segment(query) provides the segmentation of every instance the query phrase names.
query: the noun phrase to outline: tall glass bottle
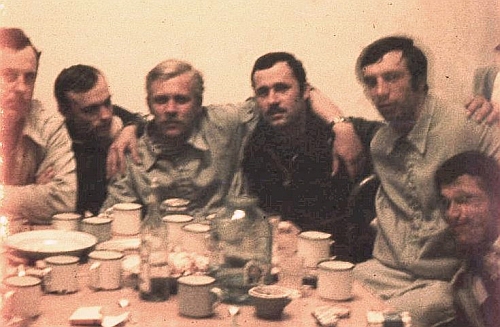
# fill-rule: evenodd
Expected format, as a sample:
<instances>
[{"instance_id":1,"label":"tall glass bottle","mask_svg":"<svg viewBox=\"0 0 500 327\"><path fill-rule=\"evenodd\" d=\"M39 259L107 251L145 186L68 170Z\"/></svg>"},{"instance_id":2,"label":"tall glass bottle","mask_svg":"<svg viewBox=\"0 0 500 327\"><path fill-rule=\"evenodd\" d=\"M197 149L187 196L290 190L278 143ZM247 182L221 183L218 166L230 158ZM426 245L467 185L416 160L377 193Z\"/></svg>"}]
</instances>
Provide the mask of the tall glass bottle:
<instances>
[{"instance_id":1,"label":"tall glass bottle","mask_svg":"<svg viewBox=\"0 0 500 327\"><path fill-rule=\"evenodd\" d=\"M160 213L160 204L158 190L159 186L157 178L151 179L151 192L148 200L147 209L147 214L141 225L141 233L140 256L141 261L139 279L139 291L141 299L155 302L164 301L168 299L170 291L169 281L170 271L168 264L167 226L162 221L162 217Z\"/></svg>"},{"instance_id":2,"label":"tall glass bottle","mask_svg":"<svg viewBox=\"0 0 500 327\"><path fill-rule=\"evenodd\" d=\"M220 287L225 293L225 301L238 303L245 302L248 298L248 290L258 284L265 283L269 280L272 254L272 232L271 227L263 212L257 207L258 202L256 198L248 196L240 196L227 198L225 207L211 222L212 226L211 231L212 242L218 253L217 262L212 262L212 272L218 281Z\"/></svg>"}]
</instances>

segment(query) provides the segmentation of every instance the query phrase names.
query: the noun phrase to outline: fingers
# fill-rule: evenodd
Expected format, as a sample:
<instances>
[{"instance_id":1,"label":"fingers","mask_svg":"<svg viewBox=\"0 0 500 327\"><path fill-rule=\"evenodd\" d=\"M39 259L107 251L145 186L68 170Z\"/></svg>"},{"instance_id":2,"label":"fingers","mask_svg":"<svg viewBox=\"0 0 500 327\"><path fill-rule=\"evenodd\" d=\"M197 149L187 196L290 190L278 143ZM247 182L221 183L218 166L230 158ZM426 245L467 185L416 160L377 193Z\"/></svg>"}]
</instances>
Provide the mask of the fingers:
<instances>
[{"instance_id":1,"label":"fingers","mask_svg":"<svg viewBox=\"0 0 500 327\"><path fill-rule=\"evenodd\" d=\"M131 153L132 160L136 164L140 164L141 162L137 147L136 127L132 125L126 127L122 129L121 133L116 137L113 143L110 147L108 152L107 163L106 172L107 170L107 178L109 179L119 173L124 174L126 171L127 162L126 159L126 155L127 151Z\"/></svg>"},{"instance_id":2,"label":"fingers","mask_svg":"<svg viewBox=\"0 0 500 327\"><path fill-rule=\"evenodd\" d=\"M488 116L487 119L487 124L490 125L496 124L500 124L500 104L495 102L491 102L492 106L492 110Z\"/></svg>"},{"instance_id":3,"label":"fingers","mask_svg":"<svg viewBox=\"0 0 500 327\"><path fill-rule=\"evenodd\" d=\"M115 167L117 171L115 172L122 174L122 175L125 174L126 168L126 159L125 150L120 150L116 151L116 156L117 160L116 167Z\"/></svg>"},{"instance_id":4,"label":"fingers","mask_svg":"<svg viewBox=\"0 0 500 327\"><path fill-rule=\"evenodd\" d=\"M500 109L498 105L494 103L490 102L482 96L476 96L469 99L465 104L466 108L467 116L473 119L479 123L485 121L489 126L495 123L499 123L500 117Z\"/></svg>"},{"instance_id":5,"label":"fingers","mask_svg":"<svg viewBox=\"0 0 500 327\"><path fill-rule=\"evenodd\" d=\"M137 165L141 164L141 160L138 152L138 148L137 139L133 138L135 139L131 139L129 143L130 143L129 148L133 162Z\"/></svg>"},{"instance_id":6,"label":"fingers","mask_svg":"<svg viewBox=\"0 0 500 327\"><path fill-rule=\"evenodd\" d=\"M113 178L112 177L116 174L118 170L117 167L118 163L117 158L117 148L113 145L109 147L107 159L106 162L106 175L107 179Z\"/></svg>"},{"instance_id":7,"label":"fingers","mask_svg":"<svg viewBox=\"0 0 500 327\"><path fill-rule=\"evenodd\" d=\"M55 172L52 166L50 167L49 167L45 170L40 173L40 174L36 176L36 184L40 184L41 185L49 183L55 176Z\"/></svg>"},{"instance_id":8,"label":"fingers","mask_svg":"<svg viewBox=\"0 0 500 327\"><path fill-rule=\"evenodd\" d=\"M340 163L340 158L336 155L333 156L332 165L332 174L330 175L334 176L336 175L339 169Z\"/></svg>"},{"instance_id":9,"label":"fingers","mask_svg":"<svg viewBox=\"0 0 500 327\"><path fill-rule=\"evenodd\" d=\"M473 113L473 111L468 108L471 108L471 104L474 100L474 97L472 96L470 96L467 100L465 104L466 111L467 117L471 117Z\"/></svg>"}]
</instances>

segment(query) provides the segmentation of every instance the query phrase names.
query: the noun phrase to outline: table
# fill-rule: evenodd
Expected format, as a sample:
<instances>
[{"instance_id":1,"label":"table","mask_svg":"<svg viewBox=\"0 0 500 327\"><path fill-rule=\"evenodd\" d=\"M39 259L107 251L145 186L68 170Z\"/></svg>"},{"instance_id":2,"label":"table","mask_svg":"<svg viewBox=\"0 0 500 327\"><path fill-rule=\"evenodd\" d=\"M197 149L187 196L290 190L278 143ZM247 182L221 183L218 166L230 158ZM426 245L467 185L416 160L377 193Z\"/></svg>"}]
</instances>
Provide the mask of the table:
<instances>
[{"instance_id":1,"label":"table","mask_svg":"<svg viewBox=\"0 0 500 327\"><path fill-rule=\"evenodd\" d=\"M29 326L36 327L55 327L70 326L69 317L77 308L84 306L102 306L102 315L118 315L127 311L130 312L130 319L123 326L160 327L201 326L205 327L216 326L232 326L232 321L228 312L229 304L221 303L215 310L215 314L211 318L198 319L183 317L178 314L176 295L171 295L167 301L155 303L142 301L130 281L130 276L124 280L124 285L121 289L110 291L94 291L88 287L88 264L79 264L79 291L75 293L62 295L52 294L44 294L42 298L41 315L30 322ZM282 319L278 321L272 321L260 319L255 316L253 307L249 305L241 306L237 320L238 326L316 326L316 322L311 313L317 307L323 305L343 305L349 307L351 311L350 317L339 322L338 327L361 326L366 326L366 311L371 310L381 310L385 309L384 303L373 295L359 283L355 282L353 288L353 298L348 301L339 302L322 300L313 289L308 296L295 299L285 308ZM118 304L121 299L129 300L129 305L123 308ZM287 279L283 278L277 283L287 286Z\"/></svg>"},{"instance_id":2,"label":"table","mask_svg":"<svg viewBox=\"0 0 500 327\"><path fill-rule=\"evenodd\" d=\"M130 312L131 321L127 322L126 326L156 327L163 326L175 327L180 326L231 326L231 320L228 310L228 305L223 303L215 309L215 313L211 318L197 319L183 317L178 314L176 295L172 295L166 302L153 303L141 301L134 289L127 287L114 291L92 291L85 285L81 285L81 289L76 293L65 295L48 294L43 296L42 303L42 314L30 325L34 327L50 327L69 326L68 318L79 306L103 306L102 313L106 315L117 315L126 311ZM331 305L342 304L351 308L351 317L340 322L337 326L366 326L366 311L370 309L379 310L383 309L384 305L359 284L354 283L354 298L350 301L343 302L327 301L320 299L314 292L308 297L295 299L285 308L282 319L278 321L269 321L256 318L253 307L247 305L240 307L240 313L238 317L238 324L242 326L315 326L315 320L310 313L319 305ZM121 308L118 301L122 299L127 299L130 303L129 307ZM81 278L82 284L85 284L85 278Z\"/></svg>"}]
</instances>

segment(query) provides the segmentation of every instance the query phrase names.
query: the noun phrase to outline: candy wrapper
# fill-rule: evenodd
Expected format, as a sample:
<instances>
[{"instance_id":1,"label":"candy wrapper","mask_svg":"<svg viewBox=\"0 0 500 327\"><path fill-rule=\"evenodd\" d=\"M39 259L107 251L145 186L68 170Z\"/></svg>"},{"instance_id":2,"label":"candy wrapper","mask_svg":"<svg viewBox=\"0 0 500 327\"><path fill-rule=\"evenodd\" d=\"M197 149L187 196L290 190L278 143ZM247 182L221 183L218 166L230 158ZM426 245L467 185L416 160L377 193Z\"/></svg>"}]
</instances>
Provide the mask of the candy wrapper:
<instances>
[{"instance_id":1,"label":"candy wrapper","mask_svg":"<svg viewBox=\"0 0 500 327\"><path fill-rule=\"evenodd\" d=\"M411 317L409 313L405 311L403 312L393 312L371 311L367 311L367 325L370 327L411 327Z\"/></svg>"},{"instance_id":2,"label":"candy wrapper","mask_svg":"<svg viewBox=\"0 0 500 327\"><path fill-rule=\"evenodd\" d=\"M343 306L321 306L317 308L312 312L313 316L322 327L335 327L340 319L348 318L350 314L350 308Z\"/></svg>"}]
</instances>

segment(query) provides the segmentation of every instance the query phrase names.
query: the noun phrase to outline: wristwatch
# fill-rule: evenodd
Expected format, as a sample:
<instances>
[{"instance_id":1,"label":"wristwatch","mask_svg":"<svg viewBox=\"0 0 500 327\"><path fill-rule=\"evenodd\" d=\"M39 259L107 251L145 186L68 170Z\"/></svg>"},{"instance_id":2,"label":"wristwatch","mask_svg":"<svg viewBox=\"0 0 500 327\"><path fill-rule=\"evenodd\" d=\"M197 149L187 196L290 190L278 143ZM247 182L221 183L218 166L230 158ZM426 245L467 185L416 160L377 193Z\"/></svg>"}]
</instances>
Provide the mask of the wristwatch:
<instances>
[{"instance_id":1,"label":"wristwatch","mask_svg":"<svg viewBox=\"0 0 500 327\"><path fill-rule=\"evenodd\" d=\"M332 121L330 123L331 128L333 128L335 124L343 122L349 122L350 120L350 118L349 117L341 116L336 116L338 117L334 117Z\"/></svg>"}]
</instances>

